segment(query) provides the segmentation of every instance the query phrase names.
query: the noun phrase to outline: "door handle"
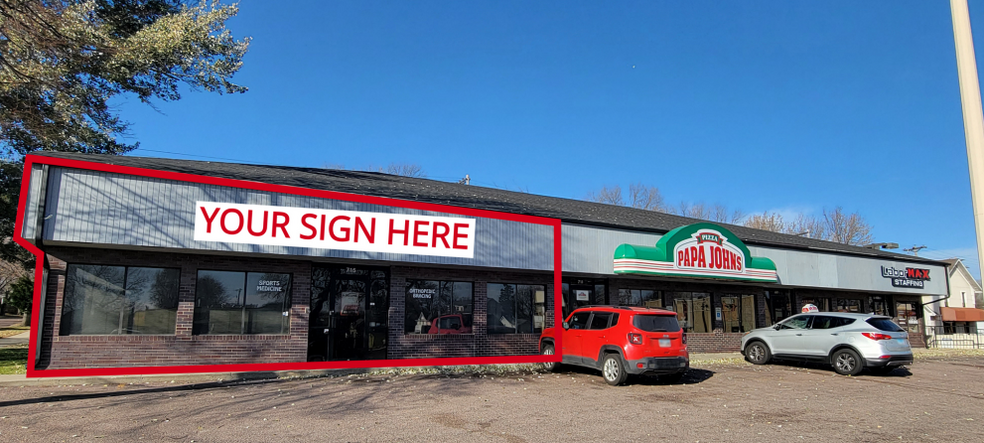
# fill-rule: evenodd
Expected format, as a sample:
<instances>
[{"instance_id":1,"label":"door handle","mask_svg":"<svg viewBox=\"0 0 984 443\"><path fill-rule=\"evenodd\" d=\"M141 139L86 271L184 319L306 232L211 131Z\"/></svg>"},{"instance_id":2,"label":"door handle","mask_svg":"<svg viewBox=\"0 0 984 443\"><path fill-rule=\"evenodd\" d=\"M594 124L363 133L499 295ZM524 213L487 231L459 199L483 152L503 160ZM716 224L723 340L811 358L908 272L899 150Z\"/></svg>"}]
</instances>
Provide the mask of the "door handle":
<instances>
[{"instance_id":1,"label":"door handle","mask_svg":"<svg viewBox=\"0 0 984 443\"><path fill-rule=\"evenodd\" d=\"M794 335L798 336L802 336L802 333L797 333Z\"/></svg>"},{"instance_id":2,"label":"door handle","mask_svg":"<svg viewBox=\"0 0 984 443\"><path fill-rule=\"evenodd\" d=\"M837 336L840 334L836 333L831 333L832 336Z\"/></svg>"}]
</instances>

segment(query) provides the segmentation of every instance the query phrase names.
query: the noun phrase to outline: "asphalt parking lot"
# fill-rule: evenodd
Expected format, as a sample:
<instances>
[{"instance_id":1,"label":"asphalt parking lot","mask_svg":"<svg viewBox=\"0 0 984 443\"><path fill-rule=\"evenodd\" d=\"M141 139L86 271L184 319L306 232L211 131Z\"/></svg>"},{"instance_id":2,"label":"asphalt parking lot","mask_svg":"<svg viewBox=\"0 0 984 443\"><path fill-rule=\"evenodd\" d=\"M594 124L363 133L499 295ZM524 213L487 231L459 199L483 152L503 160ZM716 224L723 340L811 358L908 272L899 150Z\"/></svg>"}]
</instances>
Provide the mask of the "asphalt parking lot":
<instances>
[{"instance_id":1,"label":"asphalt parking lot","mask_svg":"<svg viewBox=\"0 0 984 443\"><path fill-rule=\"evenodd\" d=\"M450 370L426 374L396 373L352 374L328 378L262 381L232 384L178 384L165 381L137 384L0 387L0 441L197 441L602 441L779 441L984 441L984 358L978 357L920 359L908 370L898 370L886 376L843 377L819 366L795 365L754 366L732 358L699 362L681 384L666 384L654 379L636 379L626 386L612 388L591 371L569 370L559 373L505 372L500 368L461 373Z\"/></svg>"}]
</instances>

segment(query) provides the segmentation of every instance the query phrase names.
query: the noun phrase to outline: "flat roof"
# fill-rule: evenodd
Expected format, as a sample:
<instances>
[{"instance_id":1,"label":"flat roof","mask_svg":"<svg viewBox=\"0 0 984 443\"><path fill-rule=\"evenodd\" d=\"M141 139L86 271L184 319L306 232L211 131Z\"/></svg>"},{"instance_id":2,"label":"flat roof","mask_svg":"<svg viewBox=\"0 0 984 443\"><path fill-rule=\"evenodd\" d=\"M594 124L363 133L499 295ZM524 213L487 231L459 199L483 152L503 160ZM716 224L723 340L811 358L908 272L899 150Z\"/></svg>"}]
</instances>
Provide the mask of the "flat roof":
<instances>
[{"instance_id":1,"label":"flat roof","mask_svg":"<svg viewBox=\"0 0 984 443\"><path fill-rule=\"evenodd\" d=\"M413 178L374 172L203 161L160 158L62 152L38 152L31 155L223 178L252 181L265 183L446 205L560 219L563 223L569 223L662 234L680 226L707 221L667 213L573 199L545 196L486 187L445 182L423 178ZM741 238L744 243L752 245L824 252L946 266L947 262L908 255L757 229L725 223L713 222L725 227Z\"/></svg>"}]
</instances>

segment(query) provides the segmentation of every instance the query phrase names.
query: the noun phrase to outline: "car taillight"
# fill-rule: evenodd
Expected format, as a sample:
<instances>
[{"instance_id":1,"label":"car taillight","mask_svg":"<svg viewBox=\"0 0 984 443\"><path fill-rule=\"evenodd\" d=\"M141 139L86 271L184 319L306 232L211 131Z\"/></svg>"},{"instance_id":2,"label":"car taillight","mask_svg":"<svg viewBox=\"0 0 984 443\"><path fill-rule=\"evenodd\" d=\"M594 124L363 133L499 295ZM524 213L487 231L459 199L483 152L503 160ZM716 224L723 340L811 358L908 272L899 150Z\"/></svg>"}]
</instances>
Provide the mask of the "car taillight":
<instances>
[{"instance_id":1,"label":"car taillight","mask_svg":"<svg viewBox=\"0 0 984 443\"><path fill-rule=\"evenodd\" d=\"M685 346L687 343L687 335L685 331L682 334L682 342Z\"/></svg>"},{"instance_id":2,"label":"car taillight","mask_svg":"<svg viewBox=\"0 0 984 443\"><path fill-rule=\"evenodd\" d=\"M643 344L643 337L641 334L635 333L629 333L628 335L628 339L631 344L639 345Z\"/></svg>"},{"instance_id":3,"label":"car taillight","mask_svg":"<svg viewBox=\"0 0 984 443\"><path fill-rule=\"evenodd\" d=\"M862 335L870 339L875 340L889 340L893 338L890 335L878 333L874 333L866 332L867 333L862 333Z\"/></svg>"}]
</instances>

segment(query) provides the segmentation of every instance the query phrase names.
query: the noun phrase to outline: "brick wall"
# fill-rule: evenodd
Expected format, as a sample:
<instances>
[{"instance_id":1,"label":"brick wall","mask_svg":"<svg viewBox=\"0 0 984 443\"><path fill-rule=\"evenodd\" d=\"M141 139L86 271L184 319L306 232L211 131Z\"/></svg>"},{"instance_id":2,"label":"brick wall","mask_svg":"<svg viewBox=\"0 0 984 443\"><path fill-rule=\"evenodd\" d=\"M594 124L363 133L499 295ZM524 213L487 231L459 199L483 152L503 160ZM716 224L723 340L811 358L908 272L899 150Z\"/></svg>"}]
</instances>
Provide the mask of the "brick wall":
<instances>
[{"instance_id":1,"label":"brick wall","mask_svg":"<svg viewBox=\"0 0 984 443\"><path fill-rule=\"evenodd\" d=\"M741 338L746 334L740 333L732 333L713 332L713 333L687 334L687 343L688 351L692 353L708 353L731 352L736 352L740 350Z\"/></svg>"},{"instance_id":2,"label":"brick wall","mask_svg":"<svg viewBox=\"0 0 984 443\"><path fill-rule=\"evenodd\" d=\"M391 270L390 308L388 354L389 358L421 358L532 355L537 355L539 334L487 334L487 284L492 283L543 284L546 288L546 327L553 327L553 274L458 270L431 268L403 267L393 266ZM473 334L405 334L405 288L407 279L466 281L473 283Z\"/></svg>"},{"instance_id":3,"label":"brick wall","mask_svg":"<svg viewBox=\"0 0 984 443\"><path fill-rule=\"evenodd\" d=\"M300 362L306 361L307 343L308 306L311 263L299 261L198 255L51 247L48 251L49 271L41 356L37 366L42 369L105 367ZM76 264L115 265L180 268L179 299L175 335L59 335L66 271L68 263ZM192 335L192 329L196 279L198 269L261 272L280 272L292 274L292 292L288 335Z\"/></svg>"},{"instance_id":4,"label":"brick wall","mask_svg":"<svg viewBox=\"0 0 984 443\"><path fill-rule=\"evenodd\" d=\"M68 368L296 362L306 361L312 263L306 261L271 258L248 258L229 255L206 255L52 247L48 251L49 272L39 368L57 369ZM553 274L486 270L448 269L429 267L392 266L390 272L388 359L527 355L537 355L539 334L487 334L487 284L494 283L543 284L546 289L546 327L554 327ZM59 335L67 263L179 268L180 272L179 298L175 335ZM292 274L292 282L289 333L282 335L192 335L197 273L198 269L259 272L284 272ZM405 286L408 279L467 281L473 283L473 333L446 335L408 334L404 332L405 310ZM620 299L619 289L652 289L668 292L706 292L711 294L713 333L687 334L690 352L732 352L739 350L742 333L723 332L723 323L715 318L714 311L725 294L755 294L756 327L766 326L764 289L753 286L696 282L672 282L633 278L610 278L606 297L614 304L626 304L630 301ZM924 346L922 334L911 334L912 346ZM795 299L800 307L804 297L814 294L797 290ZM595 303L603 303L604 294L596 294Z\"/></svg>"},{"instance_id":5,"label":"brick wall","mask_svg":"<svg viewBox=\"0 0 984 443\"><path fill-rule=\"evenodd\" d=\"M170 366L212 364L302 362L307 358L308 322L312 263L306 261L209 255L153 253L147 252L53 247L48 250L49 272L41 358L37 367L44 369L141 366ZM539 334L486 334L487 286L489 282L502 283L543 284L546 289L546 327L553 327L552 274L457 270L434 268L392 267L390 277L388 358L426 358L525 355L537 355ZM71 264L180 268L179 298L174 335L59 335L67 265ZM199 269L235 271L292 273L292 284L289 334L281 335L192 335L197 274ZM404 334L405 283L408 278L473 282L473 333L456 335Z\"/></svg>"}]
</instances>

